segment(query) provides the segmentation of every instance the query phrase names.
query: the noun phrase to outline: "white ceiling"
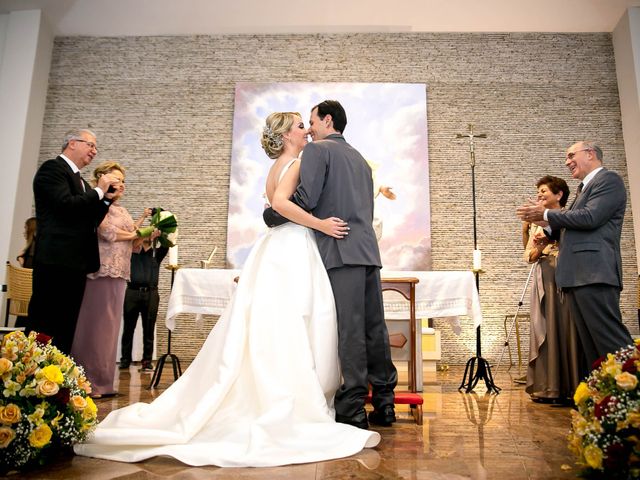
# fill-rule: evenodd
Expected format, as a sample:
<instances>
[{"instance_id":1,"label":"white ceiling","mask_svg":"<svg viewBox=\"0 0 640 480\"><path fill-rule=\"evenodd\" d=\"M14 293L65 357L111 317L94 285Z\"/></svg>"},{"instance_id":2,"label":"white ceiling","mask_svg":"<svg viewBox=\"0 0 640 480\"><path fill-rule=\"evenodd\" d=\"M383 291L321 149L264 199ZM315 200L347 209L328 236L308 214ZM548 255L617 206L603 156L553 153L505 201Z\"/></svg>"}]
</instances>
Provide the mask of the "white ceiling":
<instances>
[{"instance_id":1,"label":"white ceiling","mask_svg":"<svg viewBox=\"0 0 640 480\"><path fill-rule=\"evenodd\" d=\"M31 9L42 9L55 34L59 36L89 35L98 36L287 33L407 32L612 32L628 7L640 6L640 0L356 0L203 0L0 0L0 13Z\"/></svg>"}]
</instances>

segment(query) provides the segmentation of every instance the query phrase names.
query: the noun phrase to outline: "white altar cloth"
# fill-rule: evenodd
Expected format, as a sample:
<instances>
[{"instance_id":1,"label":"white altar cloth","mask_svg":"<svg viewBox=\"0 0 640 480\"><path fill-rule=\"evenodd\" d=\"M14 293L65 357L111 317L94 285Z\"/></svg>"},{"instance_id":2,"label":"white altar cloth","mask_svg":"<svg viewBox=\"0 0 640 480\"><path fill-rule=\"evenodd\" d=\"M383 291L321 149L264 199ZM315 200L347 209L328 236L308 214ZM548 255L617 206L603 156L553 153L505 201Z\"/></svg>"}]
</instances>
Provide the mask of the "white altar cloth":
<instances>
[{"instance_id":1,"label":"white altar cloth","mask_svg":"<svg viewBox=\"0 0 640 480\"><path fill-rule=\"evenodd\" d=\"M474 328L482 324L481 307L473 273L469 271L390 271L383 269L380 276L384 279L415 277L420 280L416 287L416 319L448 317L455 332L460 333L459 316L468 316L473 322ZM166 327L172 331L175 327L175 317L181 313L187 313L220 315L228 304L235 288L234 278L240 276L241 270L235 269L185 269L177 269L166 314ZM386 319L409 319L409 304L404 298L385 292L384 308Z\"/></svg>"},{"instance_id":2,"label":"white altar cloth","mask_svg":"<svg viewBox=\"0 0 640 480\"><path fill-rule=\"evenodd\" d=\"M416 318L447 318L454 332L459 335L461 331L459 316L467 316L473 321L474 329L482 324L482 315L481 306L473 272L469 271L388 271L383 268L381 272L382 279L387 279L407 277L417 277L420 281L416 286ZM389 295L390 292L385 292L384 297L385 318L389 320L406 319L410 316L408 302L398 295Z\"/></svg>"}]
</instances>

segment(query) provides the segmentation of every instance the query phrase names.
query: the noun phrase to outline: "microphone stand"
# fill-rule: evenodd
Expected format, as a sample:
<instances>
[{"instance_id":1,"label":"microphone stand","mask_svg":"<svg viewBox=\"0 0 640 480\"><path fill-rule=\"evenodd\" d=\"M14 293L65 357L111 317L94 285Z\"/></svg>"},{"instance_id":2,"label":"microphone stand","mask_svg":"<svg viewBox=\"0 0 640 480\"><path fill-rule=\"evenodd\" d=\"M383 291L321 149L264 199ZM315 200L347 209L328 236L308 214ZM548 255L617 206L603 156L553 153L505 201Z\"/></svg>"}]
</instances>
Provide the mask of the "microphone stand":
<instances>
[{"instance_id":1,"label":"microphone stand","mask_svg":"<svg viewBox=\"0 0 640 480\"><path fill-rule=\"evenodd\" d=\"M478 326L476 332L476 356L469 359L466 365L462 382L457 390L465 389L465 393L471 393L480 379L484 380L488 392L499 394L501 389L495 385L493 379L488 361L481 357L481 327ZM487 138L487 134L474 134L473 129L473 125L469 123L469 134L457 134L455 138L468 138L469 142L472 188L473 224L474 251L478 249L477 238L477 226L475 176L475 159L474 138ZM474 269L477 290L480 291L479 282L480 269Z\"/></svg>"}]
</instances>

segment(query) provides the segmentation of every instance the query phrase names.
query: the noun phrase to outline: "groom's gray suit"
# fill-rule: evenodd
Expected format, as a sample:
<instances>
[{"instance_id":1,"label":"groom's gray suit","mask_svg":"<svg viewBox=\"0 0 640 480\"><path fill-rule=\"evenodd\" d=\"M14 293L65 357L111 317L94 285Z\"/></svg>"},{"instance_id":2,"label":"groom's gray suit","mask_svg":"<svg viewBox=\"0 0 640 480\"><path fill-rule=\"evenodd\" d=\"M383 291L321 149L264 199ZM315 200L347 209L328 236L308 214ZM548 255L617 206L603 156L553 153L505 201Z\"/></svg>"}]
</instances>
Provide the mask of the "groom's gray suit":
<instances>
[{"instance_id":1,"label":"groom's gray suit","mask_svg":"<svg viewBox=\"0 0 640 480\"><path fill-rule=\"evenodd\" d=\"M343 239L337 239L316 231L317 244L331 283L336 304L339 340L339 355L344 382L335 394L336 415L353 418L364 406L364 398L371 382L373 393L373 406L377 410L394 402L393 390L397 382L397 372L391 360L387 329L384 320L380 282L381 263L378 245L372 225L373 215L373 186L371 169L358 151L349 145L341 134L332 134L321 140L310 143L303 150L300 172L300 181L292 201L319 218L338 217L347 222L350 228L348 236ZM283 219L268 208L263 216L268 226L281 224Z\"/></svg>"},{"instance_id":2,"label":"groom's gray suit","mask_svg":"<svg viewBox=\"0 0 640 480\"><path fill-rule=\"evenodd\" d=\"M616 173L603 168L593 177L568 210L548 210L547 217L554 236L559 236L560 247L556 272L556 285L565 292L565 299L569 304L572 317L575 322L589 367L600 357L632 343L632 338L622 322L619 304L619 298L622 287L622 267L620 247L620 239L626 204L626 193L623 181Z\"/></svg>"}]
</instances>

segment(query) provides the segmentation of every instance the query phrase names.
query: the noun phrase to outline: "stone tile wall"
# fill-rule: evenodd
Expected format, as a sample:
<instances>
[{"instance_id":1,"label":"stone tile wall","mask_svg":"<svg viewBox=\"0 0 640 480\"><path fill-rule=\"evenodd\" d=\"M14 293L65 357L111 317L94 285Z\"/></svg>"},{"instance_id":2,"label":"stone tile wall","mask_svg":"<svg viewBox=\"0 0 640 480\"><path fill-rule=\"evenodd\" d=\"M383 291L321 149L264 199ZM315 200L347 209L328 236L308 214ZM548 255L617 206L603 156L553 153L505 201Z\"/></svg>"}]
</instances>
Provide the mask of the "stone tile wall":
<instances>
[{"instance_id":1,"label":"stone tile wall","mask_svg":"<svg viewBox=\"0 0 640 480\"><path fill-rule=\"evenodd\" d=\"M100 160L115 159L128 166L125 206L137 217L144 206L161 206L177 214L180 221L180 263L190 267L207 257L214 245L220 246L213 266L224 267L234 91L235 82L319 81L388 82L423 83L427 85L433 264L436 270L461 270L471 268L473 243L471 180L468 144L454 135L466 132L469 122L489 138L476 141L476 172L478 243L484 254L480 290L484 316L483 355L496 362L504 341L503 322L505 314L514 314L529 268L523 261L519 221L515 218L514 208L535 191L535 182L544 173L566 177L573 192L576 186L563 165L563 150L574 141L587 138L602 143L606 166L627 177L612 41L608 34L406 34L280 35L243 35L176 37L58 38L55 43L40 156L40 162L58 153L62 137L67 127L90 125L99 135ZM633 334L638 333L636 299L638 286L631 209L629 204L622 238L625 288L622 297L623 315ZM192 315L178 318L178 327L172 338L172 350L186 361L194 357L215 319L208 318L204 329L195 328ZM462 364L475 350L475 332L467 326L459 338L452 334L446 322L435 321L442 332L443 363ZM166 351L164 321L170 274L165 270L162 277L158 352ZM528 345L526 324L522 342ZM522 311L528 312L528 294Z\"/></svg>"}]
</instances>

